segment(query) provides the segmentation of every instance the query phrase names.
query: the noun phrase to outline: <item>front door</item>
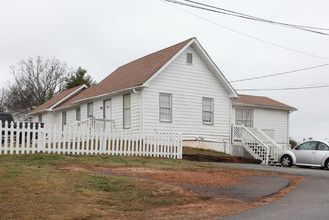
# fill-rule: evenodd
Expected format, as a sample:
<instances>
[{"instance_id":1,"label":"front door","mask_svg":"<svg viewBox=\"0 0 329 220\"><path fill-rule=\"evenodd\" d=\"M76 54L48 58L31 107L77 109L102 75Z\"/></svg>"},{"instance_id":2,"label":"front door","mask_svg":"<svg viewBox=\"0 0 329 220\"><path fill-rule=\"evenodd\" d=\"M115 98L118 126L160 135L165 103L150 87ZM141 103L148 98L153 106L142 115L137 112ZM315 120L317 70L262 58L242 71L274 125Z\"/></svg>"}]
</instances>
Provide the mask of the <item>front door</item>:
<instances>
[{"instance_id":1,"label":"front door","mask_svg":"<svg viewBox=\"0 0 329 220\"><path fill-rule=\"evenodd\" d=\"M108 120L104 120L104 128L107 128L105 127L110 126L110 121L106 121L111 119L111 100L104 100L103 105L103 119L107 119Z\"/></svg>"}]
</instances>

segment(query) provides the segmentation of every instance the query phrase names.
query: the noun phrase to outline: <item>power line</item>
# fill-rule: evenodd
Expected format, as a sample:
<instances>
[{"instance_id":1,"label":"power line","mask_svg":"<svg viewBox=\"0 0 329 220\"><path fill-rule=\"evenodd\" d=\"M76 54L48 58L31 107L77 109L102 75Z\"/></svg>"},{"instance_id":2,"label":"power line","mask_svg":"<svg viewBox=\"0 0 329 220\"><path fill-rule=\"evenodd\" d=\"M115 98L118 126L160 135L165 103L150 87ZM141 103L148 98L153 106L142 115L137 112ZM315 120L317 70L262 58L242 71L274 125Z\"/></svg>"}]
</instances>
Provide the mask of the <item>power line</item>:
<instances>
[{"instance_id":1,"label":"power line","mask_svg":"<svg viewBox=\"0 0 329 220\"><path fill-rule=\"evenodd\" d=\"M316 55L298 50L297 50L287 47L274 43L258 38L251 35L249 35L233 29L217 23L202 17L193 13L187 11L183 9L175 7L174 5L169 4L167 0L160 0L162 1L177 9L178 9L188 14L199 18L203 20L213 24L220 27L247 37L261 42L267 44L283 49L298 53L305 55L322 59L329 60L329 58Z\"/></svg>"},{"instance_id":2,"label":"power line","mask_svg":"<svg viewBox=\"0 0 329 220\"><path fill-rule=\"evenodd\" d=\"M322 88L329 87L329 84L325 85L313 86L295 87L279 88L271 88L255 89L234 89L237 91L270 91L287 90L294 90L311 89Z\"/></svg>"},{"instance_id":3,"label":"power line","mask_svg":"<svg viewBox=\"0 0 329 220\"><path fill-rule=\"evenodd\" d=\"M183 0L189 2L196 4L196 5L194 5L174 0L164 0L164 1L172 3L190 7L199 9L213 12L237 17L245 19L251 20L268 23L275 25L283 26L287 27L301 30L310 32L327 36L329 36L329 34L327 33L322 32L311 29L324 30L329 30L329 29L325 28L312 27L308 26L298 25L279 22L273 21L244 14L224 9L205 4L203 4L198 2L187 0ZM210 8L205 8L197 5L209 7Z\"/></svg>"},{"instance_id":4,"label":"power line","mask_svg":"<svg viewBox=\"0 0 329 220\"><path fill-rule=\"evenodd\" d=\"M209 5L205 4L190 0L184 0L184 1L193 3L194 4L200 5L216 9L222 11L230 13L229 15L235 16L236 15L242 16L243 18L256 20L259 21L269 22L270 23L283 25L287 26L291 26L295 27L312 29L325 30L329 31L329 28L312 27L310 26L300 25L284 23L270 20L257 17L241 13L230 10Z\"/></svg>"},{"instance_id":5,"label":"power line","mask_svg":"<svg viewBox=\"0 0 329 220\"><path fill-rule=\"evenodd\" d=\"M277 76L282 75L298 72L308 70L322 67L329 66L329 64L324 64L322 65L314 66L306 68L300 69L284 72L273 74L266 75L255 77L248 78L237 80L230 81L230 83L234 83L237 82L253 80L258 79L264 78Z\"/></svg>"}]
</instances>

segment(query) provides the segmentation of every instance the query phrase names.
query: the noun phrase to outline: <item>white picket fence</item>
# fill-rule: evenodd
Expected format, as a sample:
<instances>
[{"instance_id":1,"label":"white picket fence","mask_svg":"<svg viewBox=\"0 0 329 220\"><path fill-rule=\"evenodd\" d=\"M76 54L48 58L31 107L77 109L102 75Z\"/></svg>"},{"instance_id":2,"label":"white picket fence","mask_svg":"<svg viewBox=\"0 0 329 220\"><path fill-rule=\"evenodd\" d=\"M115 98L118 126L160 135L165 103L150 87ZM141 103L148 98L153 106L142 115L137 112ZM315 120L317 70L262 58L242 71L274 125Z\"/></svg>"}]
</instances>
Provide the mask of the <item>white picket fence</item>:
<instances>
[{"instance_id":1,"label":"white picket fence","mask_svg":"<svg viewBox=\"0 0 329 220\"><path fill-rule=\"evenodd\" d=\"M54 125L45 125L43 129L33 123L33 126L18 126L6 123L3 126L0 120L0 131L1 137L0 154L31 154L41 152L45 153L68 154L104 154L111 155L134 156L159 157L182 159L182 138L181 134L174 133L136 132L128 130L117 132L112 132L102 129L96 129L92 127L84 126L67 128L62 131L62 128Z\"/></svg>"}]
</instances>

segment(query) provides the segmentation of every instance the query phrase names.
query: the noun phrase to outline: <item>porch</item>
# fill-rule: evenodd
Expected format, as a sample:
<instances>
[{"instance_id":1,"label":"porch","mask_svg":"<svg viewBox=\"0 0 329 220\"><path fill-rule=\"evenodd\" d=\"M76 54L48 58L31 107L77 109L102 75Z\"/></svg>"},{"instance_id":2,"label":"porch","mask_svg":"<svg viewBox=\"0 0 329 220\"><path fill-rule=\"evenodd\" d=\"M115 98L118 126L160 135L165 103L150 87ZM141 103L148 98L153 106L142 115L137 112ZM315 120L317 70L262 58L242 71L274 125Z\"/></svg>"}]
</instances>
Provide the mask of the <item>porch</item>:
<instances>
[{"instance_id":1,"label":"porch","mask_svg":"<svg viewBox=\"0 0 329 220\"><path fill-rule=\"evenodd\" d=\"M278 144L271 138L260 129L251 127L246 127L243 125L233 125L232 128L231 153L233 156L251 158L260 159L262 162L262 164L269 165L273 165L277 163L280 153L288 148L288 146L281 146Z\"/></svg>"}]
</instances>

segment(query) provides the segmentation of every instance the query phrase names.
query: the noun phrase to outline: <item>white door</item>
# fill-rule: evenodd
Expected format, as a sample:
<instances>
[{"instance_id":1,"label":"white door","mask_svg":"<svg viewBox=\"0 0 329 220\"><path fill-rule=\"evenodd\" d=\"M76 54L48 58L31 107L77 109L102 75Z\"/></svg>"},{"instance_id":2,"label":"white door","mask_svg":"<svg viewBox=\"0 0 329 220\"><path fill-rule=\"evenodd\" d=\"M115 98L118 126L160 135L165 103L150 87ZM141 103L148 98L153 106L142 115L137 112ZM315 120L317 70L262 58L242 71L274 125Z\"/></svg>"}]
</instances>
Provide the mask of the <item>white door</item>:
<instances>
[{"instance_id":1,"label":"white door","mask_svg":"<svg viewBox=\"0 0 329 220\"><path fill-rule=\"evenodd\" d=\"M103 119L104 119L110 120L111 118L111 100L104 100L103 105ZM110 121L106 121L104 120L104 126L105 128L111 125L111 122Z\"/></svg>"}]
</instances>

